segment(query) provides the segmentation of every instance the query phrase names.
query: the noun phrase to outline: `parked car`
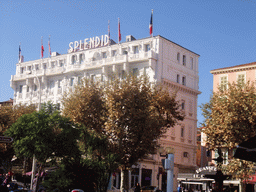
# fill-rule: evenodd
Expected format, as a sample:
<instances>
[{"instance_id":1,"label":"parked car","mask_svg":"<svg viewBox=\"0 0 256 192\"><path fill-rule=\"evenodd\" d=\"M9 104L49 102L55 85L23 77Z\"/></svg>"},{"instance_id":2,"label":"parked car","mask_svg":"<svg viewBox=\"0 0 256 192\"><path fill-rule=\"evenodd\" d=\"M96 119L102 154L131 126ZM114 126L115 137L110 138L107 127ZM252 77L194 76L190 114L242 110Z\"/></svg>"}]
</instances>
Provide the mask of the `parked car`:
<instances>
[{"instance_id":1,"label":"parked car","mask_svg":"<svg viewBox=\"0 0 256 192\"><path fill-rule=\"evenodd\" d=\"M83 190L79 189L74 189L70 192L85 192Z\"/></svg>"},{"instance_id":2,"label":"parked car","mask_svg":"<svg viewBox=\"0 0 256 192\"><path fill-rule=\"evenodd\" d=\"M143 186L142 188L141 186L141 191L144 192L163 192L157 188L159 187L151 186Z\"/></svg>"}]
</instances>

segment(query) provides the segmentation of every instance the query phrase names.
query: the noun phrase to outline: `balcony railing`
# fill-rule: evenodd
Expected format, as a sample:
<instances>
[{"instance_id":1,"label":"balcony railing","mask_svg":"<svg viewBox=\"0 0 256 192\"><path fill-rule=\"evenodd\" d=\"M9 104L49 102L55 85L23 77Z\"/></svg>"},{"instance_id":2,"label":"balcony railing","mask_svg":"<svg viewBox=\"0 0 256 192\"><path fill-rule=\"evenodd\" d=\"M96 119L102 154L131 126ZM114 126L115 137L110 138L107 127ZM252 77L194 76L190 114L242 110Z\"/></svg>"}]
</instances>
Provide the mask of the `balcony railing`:
<instances>
[{"instance_id":1,"label":"balcony railing","mask_svg":"<svg viewBox=\"0 0 256 192\"><path fill-rule=\"evenodd\" d=\"M39 68L37 70L23 71L23 73L17 72L13 79L15 81L19 80L33 77L37 76L48 75L65 72L65 71L81 69L89 68L91 67L103 65L109 65L115 63L119 63L126 62L127 57L129 60L129 62L142 60L146 60L152 58L158 59L157 58L157 54L152 51L147 51L149 52L143 52L132 54L134 53L129 53L126 55L117 55L105 58L101 58L95 61L93 61L91 57L86 59L81 62L78 61L72 64L71 62L66 62L68 63L61 66L54 66L54 68L45 68L47 69ZM32 64L32 62L28 62L28 66ZM46 66L42 66L40 67L44 67ZM63 58L60 59L63 60Z\"/></svg>"}]
</instances>

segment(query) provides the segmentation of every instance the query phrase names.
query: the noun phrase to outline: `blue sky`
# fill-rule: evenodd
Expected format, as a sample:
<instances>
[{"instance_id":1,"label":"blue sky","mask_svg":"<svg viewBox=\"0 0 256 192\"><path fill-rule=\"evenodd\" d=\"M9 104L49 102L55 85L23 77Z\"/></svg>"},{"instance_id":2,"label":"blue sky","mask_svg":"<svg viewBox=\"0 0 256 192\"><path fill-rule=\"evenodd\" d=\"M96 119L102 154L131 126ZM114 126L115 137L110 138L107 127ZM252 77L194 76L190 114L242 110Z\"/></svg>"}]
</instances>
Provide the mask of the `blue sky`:
<instances>
[{"instance_id":1,"label":"blue sky","mask_svg":"<svg viewBox=\"0 0 256 192\"><path fill-rule=\"evenodd\" d=\"M198 105L208 102L212 91L213 79L210 70L242 64L248 63L256 61L256 0L151 0L88 0L84 1L72 0L3 0L0 4L0 101L8 100L13 97L13 91L10 87L10 76L15 74L16 66L18 59L18 51L19 43L21 43L21 48L25 61L40 59L40 48L42 35L45 49L45 56L48 57L48 48L47 44L49 35L51 35L51 46L52 52L56 51L62 54L67 53L69 42L71 42L89 37L99 36L103 34L107 34L108 26L108 20L110 20L111 37L117 42L118 24L117 26L119 16L121 24L122 41L126 35L132 35L138 39L149 36L149 25L151 9L154 9L153 28L154 35L160 35L200 55L199 62L199 79L200 77L199 89L202 93L198 98ZM198 121L202 123L203 119L201 111L198 107Z\"/></svg>"}]
</instances>

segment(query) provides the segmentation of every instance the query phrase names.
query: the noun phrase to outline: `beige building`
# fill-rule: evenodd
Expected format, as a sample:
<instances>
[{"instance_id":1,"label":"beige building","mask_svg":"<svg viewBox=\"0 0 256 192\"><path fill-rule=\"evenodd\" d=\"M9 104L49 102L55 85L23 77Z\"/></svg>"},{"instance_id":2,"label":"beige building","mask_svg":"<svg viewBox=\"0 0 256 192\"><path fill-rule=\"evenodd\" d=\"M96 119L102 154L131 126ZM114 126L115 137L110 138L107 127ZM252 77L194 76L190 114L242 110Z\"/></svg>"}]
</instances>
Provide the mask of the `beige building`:
<instances>
[{"instance_id":1,"label":"beige building","mask_svg":"<svg viewBox=\"0 0 256 192\"><path fill-rule=\"evenodd\" d=\"M256 78L256 62L251 62L253 63L250 63L223 68L217 69L210 71L213 75L213 90L214 92L218 91L219 86L223 89L227 89L228 87L228 83L232 83L234 82L241 83L245 83L248 81L255 82ZM222 150L222 152L224 159L223 164L228 164L228 150L226 149L227 150ZM240 187L241 192L241 188L240 181L223 181L227 183L231 183L234 184L237 188ZM216 158L217 156L216 152L212 152L209 164L211 164L215 163L212 159Z\"/></svg>"},{"instance_id":2,"label":"beige building","mask_svg":"<svg viewBox=\"0 0 256 192\"><path fill-rule=\"evenodd\" d=\"M224 87L222 88L227 88L228 81L229 83L236 82L244 82L250 81L255 82L256 78L256 62L252 62L252 63L245 64L233 66L234 67L229 67L217 69L210 71L213 75L213 90L214 92L217 91L219 86Z\"/></svg>"},{"instance_id":3,"label":"beige building","mask_svg":"<svg viewBox=\"0 0 256 192\"><path fill-rule=\"evenodd\" d=\"M194 173L196 166L196 158L197 142L196 138L197 130L197 96L200 94L198 85L199 81L198 70L198 63L199 55L161 36L150 37L136 40L132 35L127 36L125 42L118 44L112 41L106 43L107 35L100 37L90 38L69 43L69 50L67 54L60 55L56 52L52 53L51 57L32 61L28 61L16 64L16 74L11 77L11 86L14 91L14 104L24 103L26 104L35 103L37 104L49 101L55 103L59 103L63 93L76 84L80 82L81 78L90 78L94 80L107 81L113 73L117 73L122 78L122 73L132 71L141 74L146 73L149 77L151 81L161 82L169 88L170 92L174 90L178 90L177 100L182 101L182 108L186 114L186 118L180 124L170 128L165 138L161 138L160 142L163 149L170 146L175 152L174 185L174 189L177 189L177 177L178 173ZM162 188L166 187L166 174L162 170L162 166L160 154L150 155L142 162L138 163L130 173L130 187L133 187L137 181L142 185L153 185ZM118 188L120 181L120 175L118 171L112 176L112 185Z\"/></svg>"}]
</instances>

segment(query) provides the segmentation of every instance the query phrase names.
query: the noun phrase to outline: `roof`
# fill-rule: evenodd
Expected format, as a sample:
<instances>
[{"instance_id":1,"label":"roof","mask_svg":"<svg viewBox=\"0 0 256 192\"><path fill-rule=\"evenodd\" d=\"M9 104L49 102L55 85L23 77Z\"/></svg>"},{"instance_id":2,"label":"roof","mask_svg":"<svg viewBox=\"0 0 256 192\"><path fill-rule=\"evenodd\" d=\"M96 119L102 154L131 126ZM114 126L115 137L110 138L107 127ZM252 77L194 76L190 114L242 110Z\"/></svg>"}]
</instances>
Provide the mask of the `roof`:
<instances>
[{"instance_id":1,"label":"roof","mask_svg":"<svg viewBox=\"0 0 256 192\"><path fill-rule=\"evenodd\" d=\"M212 70L209 72L214 73L223 71L227 71L232 70L238 68L242 69L241 68L256 67L256 62L251 62L251 63L236 65L234 66L221 68Z\"/></svg>"},{"instance_id":2,"label":"roof","mask_svg":"<svg viewBox=\"0 0 256 192\"><path fill-rule=\"evenodd\" d=\"M6 101L0 102L0 106L1 104L5 104L8 105L9 103L9 105L12 104L13 104L13 99L11 97L10 100Z\"/></svg>"},{"instance_id":3,"label":"roof","mask_svg":"<svg viewBox=\"0 0 256 192\"><path fill-rule=\"evenodd\" d=\"M157 35L160 37L174 44L175 44L180 47L187 50L188 51L197 55L200 56L200 55L182 46L164 37L160 35Z\"/></svg>"}]
</instances>

